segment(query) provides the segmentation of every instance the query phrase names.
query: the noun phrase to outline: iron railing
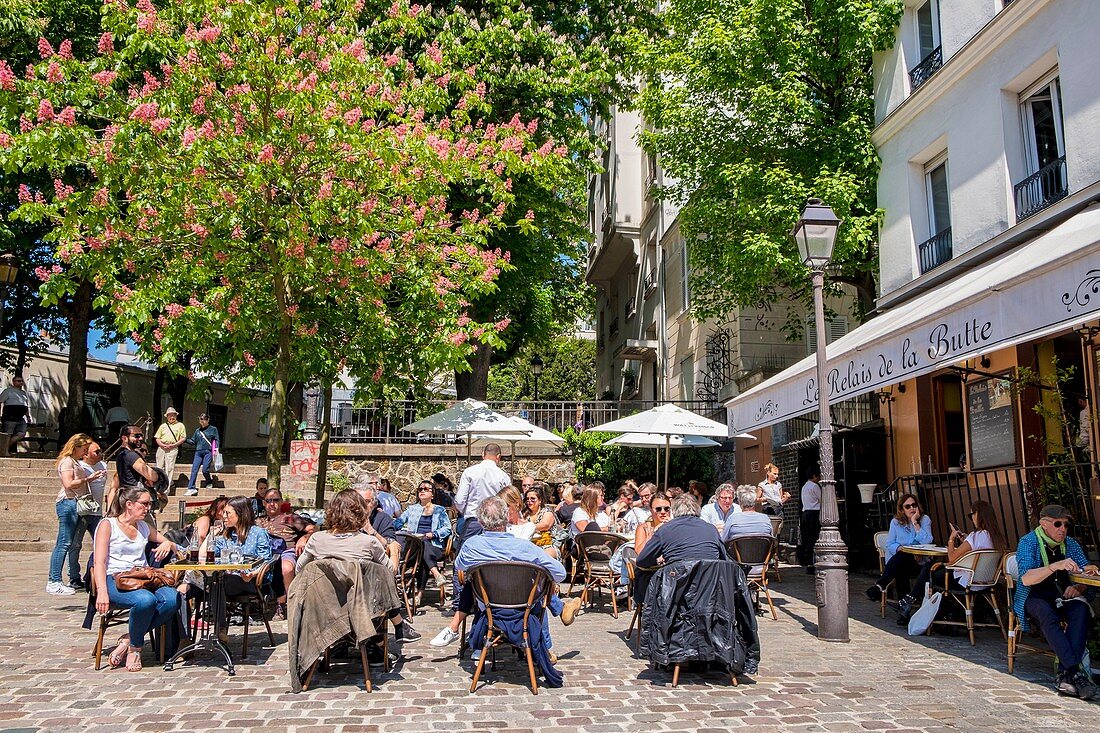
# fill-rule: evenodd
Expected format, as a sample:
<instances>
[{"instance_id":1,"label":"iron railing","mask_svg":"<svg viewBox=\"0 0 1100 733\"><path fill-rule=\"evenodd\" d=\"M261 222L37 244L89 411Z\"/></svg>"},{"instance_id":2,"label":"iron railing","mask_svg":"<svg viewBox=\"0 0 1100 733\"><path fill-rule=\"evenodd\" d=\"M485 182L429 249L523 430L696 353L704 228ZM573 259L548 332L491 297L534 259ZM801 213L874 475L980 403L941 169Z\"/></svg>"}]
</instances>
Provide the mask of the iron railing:
<instances>
[{"instance_id":1,"label":"iron railing","mask_svg":"<svg viewBox=\"0 0 1100 733\"><path fill-rule=\"evenodd\" d=\"M331 413L333 442L372 443L458 443L462 435L420 436L402 430L403 426L452 406L454 401L391 401L362 407L355 407L347 404L334 406ZM648 409L668 402L641 400L606 400L602 401L491 401L486 403L491 409L506 415L521 417L546 430L561 431L571 427L584 429ZM672 402L679 407L725 423L725 407L717 402L695 400Z\"/></svg>"},{"instance_id":2,"label":"iron railing","mask_svg":"<svg viewBox=\"0 0 1100 733\"><path fill-rule=\"evenodd\" d=\"M609 328L609 336L613 337L618 334L619 330L619 318L616 316L611 322Z\"/></svg>"},{"instance_id":3,"label":"iron railing","mask_svg":"<svg viewBox=\"0 0 1100 733\"><path fill-rule=\"evenodd\" d=\"M947 227L918 246L918 257L921 275L949 261L952 257L952 239L951 228Z\"/></svg>"},{"instance_id":4,"label":"iron railing","mask_svg":"<svg viewBox=\"0 0 1100 733\"><path fill-rule=\"evenodd\" d=\"M1065 155L1053 161L1015 185L1014 189L1017 223L1047 208L1068 195L1068 181Z\"/></svg>"},{"instance_id":5,"label":"iron railing","mask_svg":"<svg viewBox=\"0 0 1100 733\"><path fill-rule=\"evenodd\" d=\"M1075 528L1077 539L1087 547L1095 548L1100 546L1088 483L1089 478L1097 468L1096 464L1076 464L1012 467L952 473L931 473L900 476L890 485L875 495L875 507L870 516L875 529L886 529L895 513L897 500L902 494L911 493L917 496L932 522L933 538L942 545L950 534L950 523L964 531L972 529L969 514L972 503L981 498L992 505L1011 548L1034 527L1039 509L1048 502L1065 505L1078 519Z\"/></svg>"},{"instance_id":6,"label":"iron railing","mask_svg":"<svg viewBox=\"0 0 1100 733\"><path fill-rule=\"evenodd\" d=\"M928 80L943 64L942 51L942 47L938 47L932 51L915 67L909 72L911 83L911 89L915 90Z\"/></svg>"},{"instance_id":7,"label":"iron railing","mask_svg":"<svg viewBox=\"0 0 1100 733\"><path fill-rule=\"evenodd\" d=\"M628 321L636 315L636 296L632 295L626 302L625 311L625 317Z\"/></svg>"},{"instance_id":8,"label":"iron railing","mask_svg":"<svg viewBox=\"0 0 1100 733\"><path fill-rule=\"evenodd\" d=\"M643 282L644 292L644 298L648 299L649 296L656 290L657 280L657 275L656 271L651 271L646 274Z\"/></svg>"}]
</instances>

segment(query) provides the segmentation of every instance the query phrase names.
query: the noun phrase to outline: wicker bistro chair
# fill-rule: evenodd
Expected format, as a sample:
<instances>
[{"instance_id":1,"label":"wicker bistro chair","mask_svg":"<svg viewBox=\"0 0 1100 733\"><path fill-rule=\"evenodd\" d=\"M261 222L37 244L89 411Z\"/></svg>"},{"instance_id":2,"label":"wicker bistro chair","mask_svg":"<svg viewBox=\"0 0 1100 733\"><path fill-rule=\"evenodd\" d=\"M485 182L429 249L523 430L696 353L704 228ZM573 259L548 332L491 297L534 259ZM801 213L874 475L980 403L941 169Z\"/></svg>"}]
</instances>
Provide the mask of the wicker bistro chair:
<instances>
[{"instance_id":1,"label":"wicker bistro chair","mask_svg":"<svg viewBox=\"0 0 1100 733\"><path fill-rule=\"evenodd\" d=\"M104 646L106 633L109 628L128 624L130 609L111 604L106 614L100 614L96 641L93 648L92 656L95 660L95 670L100 670L102 666L102 654ZM166 639L168 630L165 624L152 630L152 638L154 646L158 649L158 661L163 663L165 659ZM89 608L94 609L96 601L95 583L89 585Z\"/></svg>"},{"instance_id":2,"label":"wicker bistro chair","mask_svg":"<svg viewBox=\"0 0 1100 733\"><path fill-rule=\"evenodd\" d=\"M449 562L453 565L454 560L457 553L454 546L458 532L457 530L460 517L458 510L454 506L444 508L452 525L452 531L444 543L442 555L439 565L440 572L443 571L445 563Z\"/></svg>"},{"instance_id":3,"label":"wicker bistro chair","mask_svg":"<svg viewBox=\"0 0 1100 733\"><path fill-rule=\"evenodd\" d=\"M493 655L492 668L496 669L495 647L508 641L506 635L494 625L494 609L523 609L524 649L533 694L538 694L538 687L530 639L527 630L528 620L536 605L541 601L542 613L547 613L546 604L554 588L553 580L545 569L532 564L519 562L489 562L471 569L467 581L473 583L475 595L483 605L488 623L486 642L475 670L470 688L472 694L475 690L487 656Z\"/></svg>"},{"instance_id":4,"label":"wicker bistro chair","mask_svg":"<svg viewBox=\"0 0 1100 733\"><path fill-rule=\"evenodd\" d=\"M743 569L750 588L755 594L757 607L759 607L759 596L762 591L769 605L773 620L779 620L768 586L768 570L778 547L778 539L772 535L743 535L726 540L725 546L730 555Z\"/></svg>"},{"instance_id":5,"label":"wicker bistro chair","mask_svg":"<svg viewBox=\"0 0 1100 733\"><path fill-rule=\"evenodd\" d=\"M345 643L354 643L354 635L347 635L330 646L319 659L315 660L308 670L302 684L302 691L307 691L319 666L326 672L330 665L330 652L336 647ZM387 618L383 616L375 619L375 623L380 632L381 639L376 643L382 651L384 662L384 672L389 673L391 669L388 647ZM358 645L363 671L365 689L369 693L373 692L373 686L367 654L367 645L372 642L368 639Z\"/></svg>"},{"instance_id":6,"label":"wicker bistro chair","mask_svg":"<svg viewBox=\"0 0 1100 733\"><path fill-rule=\"evenodd\" d=\"M1003 567L1003 573L1007 594L1007 667L1009 674L1013 674L1015 658L1019 649L1046 654L1053 654L1052 650L1047 645L1037 646L1023 643L1024 632L1020 629L1020 620L1014 610L1014 594L1017 586L1021 582L1016 553L1012 552L1004 556ZM1042 638L1042 634L1033 627L1032 633Z\"/></svg>"},{"instance_id":7,"label":"wicker bistro chair","mask_svg":"<svg viewBox=\"0 0 1100 733\"><path fill-rule=\"evenodd\" d=\"M628 580L628 611L633 598L635 581L637 570L637 552L633 546L626 546L622 552L622 560L627 570ZM639 654L641 629L640 627L641 613L643 602L633 602L633 614L626 635L626 639L630 639L636 626L639 634L635 639L635 655Z\"/></svg>"},{"instance_id":8,"label":"wicker bistro chair","mask_svg":"<svg viewBox=\"0 0 1100 733\"><path fill-rule=\"evenodd\" d=\"M1004 552L997 550L976 550L968 553L953 563L944 566L949 571L957 570L969 572L971 579L970 585L961 591L948 588L935 588L955 601L964 609L965 621L935 620L934 624L965 626L968 630L971 646L976 644L974 631L976 626L995 627L1002 632L1002 637L1008 640L1003 624L999 605L996 596L1002 575ZM973 611L978 598L984 598L993 609L996 619L996 623L979 623L974 620Z\"/></svg>"},{"instance_id":9,"label":"wicker bistro chair","mask_svg":"<svg viewBox=\"0 0 1100 733\"><path fill-rule=\"evenodd\" d=\"M226 596L227 614L230 607L238 606L242 612L244 626L241 658L246 660L248 653L248 643L252 606L257 603L271 646L275 642L266 608L269 602L275 599L272 581L268 576L273 567L278 567L279 556L274 556L258 566L251 582L255 586L255 591L240 595Z\"/></svg>"},{"instance_id":10,"label":"wicker bistro chair","mask_svg":"<svg viewBox=\"0 0 1100 733\"><path fill-rule=\"evenodd\" d=\"M621 586L621 576L611 568L610 561L616 550L628 541L623 537L614 533L598 531L586 531L578 534L574 539L579 564L583 566L584 584L581 595L582 608L587 603L590 590L596 590L600 595L605 584L608 589L611 598L613 618L618 618L617 600L615 596L616 587Z\"/></svg>"},{"instance_id":11,"label":"wicker bistro chair","mask_svg":"<svg viewBox=\"0 0 1100 733\"><path fill-rule=\"evenodd\" d=\"M885 568L885 557L886 549L889 533L885 531L875 532L874 539L875 547L878 553L879 569L879 576L883 575ZM896 584L892 579L888 584L881 596L880 605L880 617L885 619L885 614L887 603L887 596L892 588L897 595Z\"/></svg>"},{"instance_id":12,"label":"wicker bistro chair","mask_svg":"<svg viewBox=\"0 0 1100 733\"><path fill-rule=\"evenodd\" d=\"M405 540L396 577L397 587L403 600L408 619L412 619L417 610L418 578L424 554L424 540L414 534L403 532L399 534Z\"/></svg>"}]
</instances>

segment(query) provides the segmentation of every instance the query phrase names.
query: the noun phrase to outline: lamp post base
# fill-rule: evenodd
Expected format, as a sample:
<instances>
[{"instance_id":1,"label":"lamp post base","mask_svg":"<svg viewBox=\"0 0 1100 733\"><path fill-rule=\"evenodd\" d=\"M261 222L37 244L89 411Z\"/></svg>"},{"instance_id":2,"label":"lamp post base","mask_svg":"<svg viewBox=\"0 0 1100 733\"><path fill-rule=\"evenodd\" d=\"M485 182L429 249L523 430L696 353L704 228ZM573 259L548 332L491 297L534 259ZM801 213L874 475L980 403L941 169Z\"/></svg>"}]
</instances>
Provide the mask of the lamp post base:
<instances>
[{"instance_id":1,"label":"lamp post base","mask_svg":"<svg viewBox=\"0 0 1100 733\"><path fill-rule=\"evenodd\" d=\"M825 641L846 642L850 641L848 613L849 608L847 560L848 550L844 543L836 526L822 527L814 550L816 600L819 610L818 637Z\"/></svg>"}]
</instances>

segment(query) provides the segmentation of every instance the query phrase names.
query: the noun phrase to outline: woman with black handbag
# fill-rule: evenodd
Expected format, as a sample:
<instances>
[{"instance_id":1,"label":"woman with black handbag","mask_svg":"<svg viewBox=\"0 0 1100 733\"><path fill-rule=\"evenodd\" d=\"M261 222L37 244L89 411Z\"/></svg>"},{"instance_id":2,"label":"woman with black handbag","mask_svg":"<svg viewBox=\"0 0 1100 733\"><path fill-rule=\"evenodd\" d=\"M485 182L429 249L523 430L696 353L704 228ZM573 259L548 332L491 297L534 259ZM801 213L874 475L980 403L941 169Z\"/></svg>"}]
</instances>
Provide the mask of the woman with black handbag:
<instances>
[{"instance_id":1,"label":"woman with black handbag","mask_svg":"<svg viewBox=\"0 0 1100 733\"><path fill-rule=\"evenodd\" d=\"M147 633L168 621L179 611L188 586L185 582L176 587L164 586L155 589L119 590L115 579L126 572L147 567L146 546L150 541L158 543L152 555L159 562L177 550L177 546L144 521L154 503L150 491L142 487L123 487L117 494L111 516L100 522L95 533L93 576L96 593L96 610L101 614L107 613L112 603L130 609L128 633L121 636L116 647L108 657L111 667L125 666L128 671L142 670L141 652Z\"/></svg>"}]
</instances>

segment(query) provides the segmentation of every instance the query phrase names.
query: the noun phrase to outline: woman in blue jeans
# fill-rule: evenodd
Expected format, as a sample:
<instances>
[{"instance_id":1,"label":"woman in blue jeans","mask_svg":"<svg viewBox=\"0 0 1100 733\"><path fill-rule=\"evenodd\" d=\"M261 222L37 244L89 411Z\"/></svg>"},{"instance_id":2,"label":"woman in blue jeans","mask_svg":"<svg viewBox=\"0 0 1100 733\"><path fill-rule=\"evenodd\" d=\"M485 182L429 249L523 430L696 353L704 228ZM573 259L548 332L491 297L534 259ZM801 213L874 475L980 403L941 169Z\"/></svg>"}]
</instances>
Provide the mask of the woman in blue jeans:
<instances>
[{"instance_id":1,"label":"woman in blue jeans","mask_svg":"<svg viewBox=\"0 0 1100 733\"><path fill-rule=\"evenodd\" d=\"M212 478L209 471L214 451L220 440L220 436L217 428L211 425L209 416L204 413L198 416L199 426L187 441L195 447L195 452L192 464L186 495L198 495L196 484L200 468L204 477L204 485L212 485Z\"/></svg>"},{"instance_id":2,"label":"woman in blue jeans","mask_svg":"<svg viewBox=\"0 0 1100 733\"><path fill-rule=\"evenodd\" d=\"M152 554L159 562L177 549L173 542L162 537L145 519L153 503L150 492L141 486L120 489L110 516L99 523L95 534L93 579L96 590L96 611L105 615L112 604L130 609L128 633L121 636L108 661L112 667L126 666L127 671L142 670L141 652L147 633L169 621L179 610L189 586L185 582L176 587L161 587L154 592L149 590L119 591L115 583L115 576L122 572L147 565L145 551L150 541L159 543Z\"/></svg>"},{"instance_id":3,"label":"woman in blue jeans","mask_svg":"<svg viewBox=\"0 0 1100 733\"><path fill-rule=\"evenodd\" d=\"M70 595L76 592L73 588L62 583L62 570L73 542L79 519L77 512L77 499L90 492L91 483L105 477L105 471L95 471L89 474L80 467L79 463L87 454L89 447L93 442L90 436L79 432L70 438L60 452L56 469L61 485L55 504L58 521L58 534L51 557L46 592L53 595ZM70 567L70 576L75 575Z\"/></svg>"}]
</instances>

